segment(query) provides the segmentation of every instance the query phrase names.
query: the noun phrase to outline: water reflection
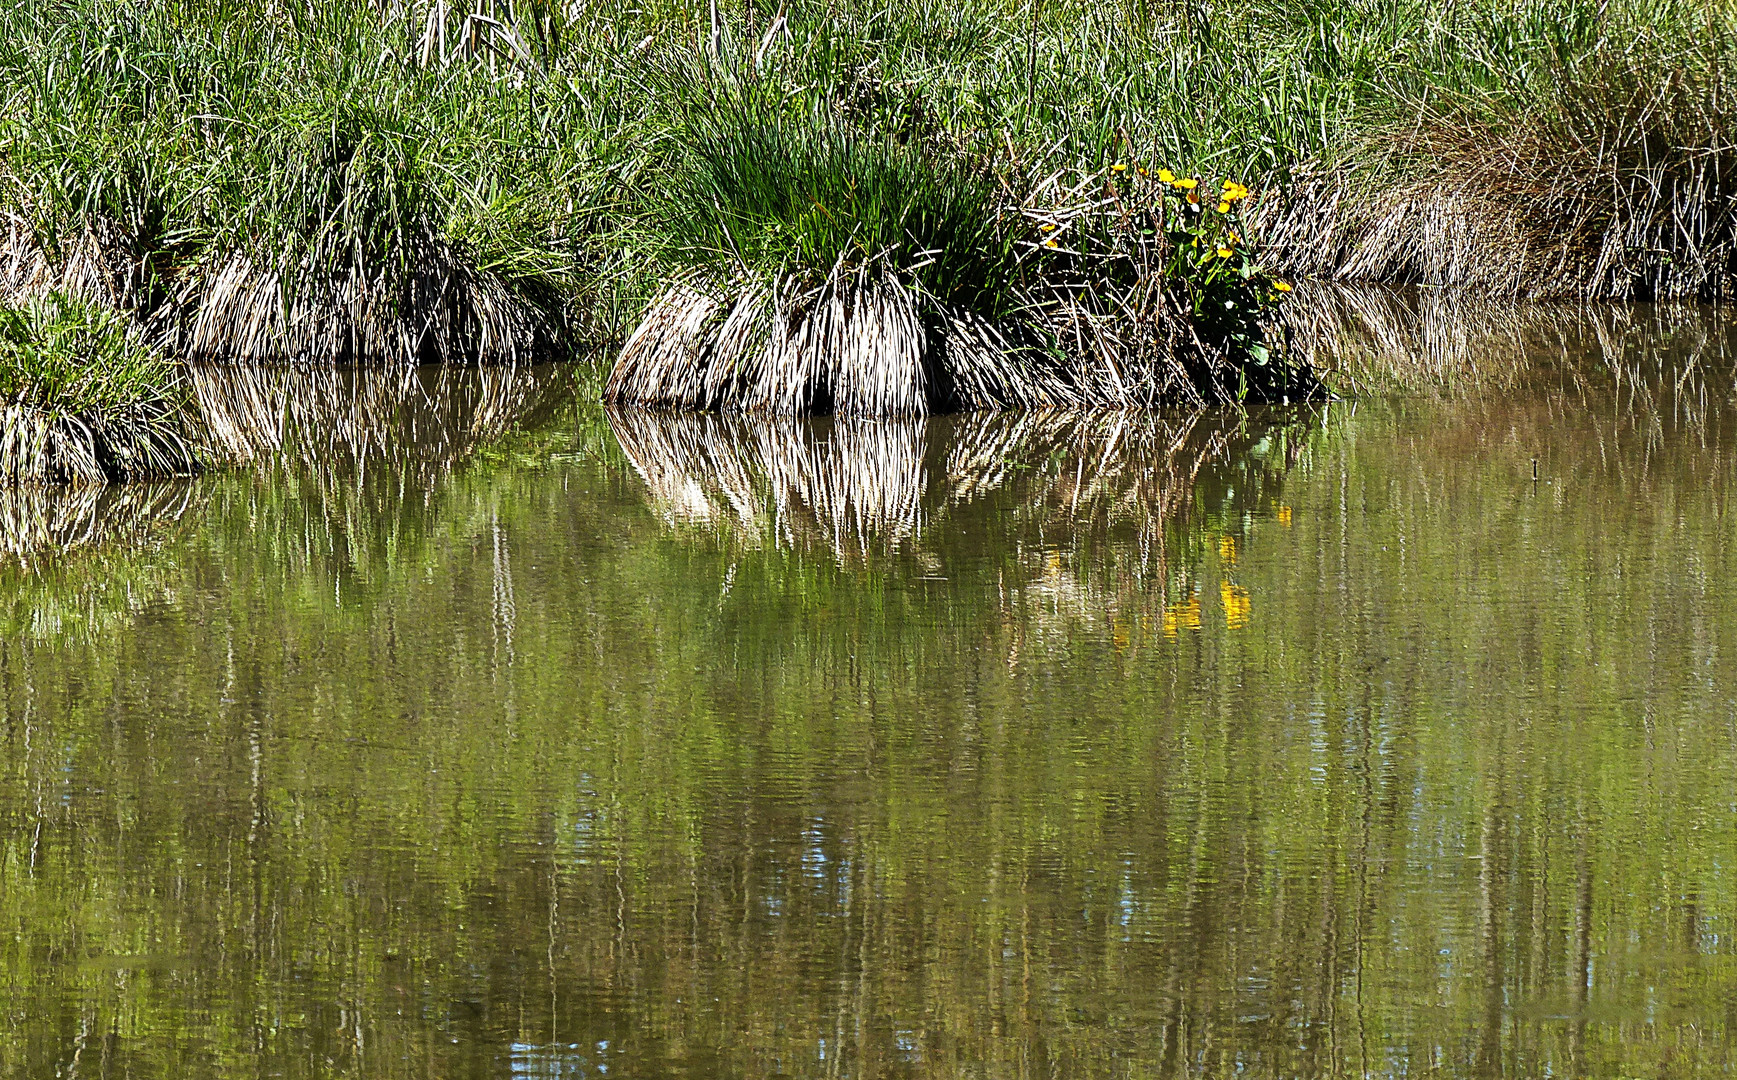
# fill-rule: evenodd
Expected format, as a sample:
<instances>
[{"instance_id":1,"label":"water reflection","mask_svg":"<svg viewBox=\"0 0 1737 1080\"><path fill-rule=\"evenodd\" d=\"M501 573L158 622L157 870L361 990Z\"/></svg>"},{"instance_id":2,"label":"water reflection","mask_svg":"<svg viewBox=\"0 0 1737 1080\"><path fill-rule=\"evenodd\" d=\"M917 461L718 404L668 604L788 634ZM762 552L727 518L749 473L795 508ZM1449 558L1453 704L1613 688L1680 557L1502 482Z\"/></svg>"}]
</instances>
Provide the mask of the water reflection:
<instances>
[{"instance_id":1,"label":"water reflection","mask_svg":"<svg viewBox=\"0 0 1737 1080\"><path fill-rule=\"evenodd\" d=\"M497 440L515 428L534 423L571 399L580 373L575 365L435 365L383 368L197 364L188 369L198 413L218 454L232 460L281 459L365 481L370 471L390 471L396 481L424 488L480 447Z\"/></svg>"},{"instance_id":2,"label":"water reflection","mask_svg":"<svg viewBox=\"0 0 1737 1080\"><path fill-rule=\"evenodd\" d=\"M1521 380L1508 394L1336 405L1323 416L957 418L889 432L709 421L636 428L582 415L474 452L422 491L369 464L369 514L332 513L332 493L288 467L224 474L160 542L135 604L83 634L0 634L0 1071L22 1075L371 1077L654 1076L1689 1076L1730 1074L1737 994L1737 738L1737 555L1728 514L1737 474L1728 410L1712 394L1700 424L1647 416L1613 374L1584 381Z\"/></svg>"},{"instance_id":3,"label":"water reflection","mask_svg":"<svg viewBox=\"0 0 1737 1080\"><path fill-rule=\"evenodd\" d=\"M1617 389L1629 397L1628 407L1692 423L1705 416L1711 404L1728 402L1737 383L1737 317L1729 307L1680 302L1624 305L1573 301L1518 301L1447 290L1345 286L1317 283L1301 288L1283 310L1297 346L1318 370L1332 373L1335 383L1357 391L1427 391L1461 399L1522 389L1586 393Z\"/></svg>"},{"instance_id":4,"label":"water reflection","mask_svg":"<svg viewBox=\"0 0 1737 1080\"><path fill-rule=\"evenodd\" d=\"M8 557L28 563L33 555L62 555L109 544L143 545L159 537L160 531L180 521L195 501L196 484L184 481L114 485L0 486L0 558Z\"/></svg>"},{"instance_id":5,"label":"water reflection","mask_svg":"<svg viewBox=\"0 0 1737 1080\"><path fill-rule=\"evenodd\" d=\"M870 546L892 547L921 530L927 477L924 466L924 424L919 420L754 418L713 414L666 415L640 411L612 411L608 418L622 451L642 478L656 511L669 524L717 528L733 526L750 545L764 540L794 546L823 545L839 556L867 554Z\"/></svg>"},{"instance_id":6,"label":"water reflection","mask_svg":"<svg viewBox=\"0 0 1737 1080\"><path fill-rule=\"evenodd\" d=\"M49 642L87 640L142 611L173 587L174 573L165 573L163 549L206 510L209 489L199 481L176 481L99 486L81 485L0 487L0 636Z\"/></svg>"},{"instance_id":7,"label":"water reflection","mask_svg":"<svg viewBox=\"0 0 1737 1080\"><path fill-rule=\"evenodd\" d=\"M1217 483L1247 500L1278 484L1321 412L1297 409L1251 415L1206 411L1170 415L1126 412L1059 412L991 413L888 421L611 412L608 419L623 454L643 482L652 508L670 526L696 528L750 547L766 544L797 550L822 549L843 560L906 548L924 549L927 532L946 528L955 508L989 498L1034 530L1052 527L1056 544L1076 548L1100 538L1130 544L1148 566L1165 562L1165 528L1188 515L1201 477L1235 467L1240 484L1225 477Z\"/></svg>"}]
</instances>

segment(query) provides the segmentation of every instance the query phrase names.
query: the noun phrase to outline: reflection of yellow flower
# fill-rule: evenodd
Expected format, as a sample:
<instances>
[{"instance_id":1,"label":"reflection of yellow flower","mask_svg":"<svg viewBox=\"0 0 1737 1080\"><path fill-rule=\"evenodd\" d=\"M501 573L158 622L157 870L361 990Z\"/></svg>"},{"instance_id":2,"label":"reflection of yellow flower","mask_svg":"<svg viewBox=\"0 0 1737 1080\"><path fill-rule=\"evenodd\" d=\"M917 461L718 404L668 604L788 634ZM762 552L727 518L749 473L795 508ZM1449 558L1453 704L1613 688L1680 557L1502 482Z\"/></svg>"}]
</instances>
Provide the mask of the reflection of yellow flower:
<instances>
[{"instance_id":1,"label":"reflection of yellow flower","mask_svg":"<svg viewBox=\"0 0 1737 1080\"><path fill-rule=\"evenodd\" d=\"M1201 606L1198 594L1193 594L1185 601L1171 605L1164 610L1162 620L1162 629L1167 639L1175 640L1179 629L1196 630L1201 629Z\"/></svg>"},{"instance_id":2,"label":"reflection of yellow flower","mask_svg":"<svg viewBox=\"0 0 1737 1080\"><path fill-rule=\"evenodd\" d=\"M1235 537L1227 534L1222 536L1219 541L1219 553L1221 561L1230 565L1235 565L1237 561L1237 543Z\"/></svg>"},{"instance_id":3,"label":"reflection of yellow flower","mask_svg":"<svg viewBox=\"0 0 1737 1080\"><path fill-rule=\"evenodd\" d=\"M1118 616L1112 624L1112 644L1118 653L1125 651L1129 647L1131 638L1129 624Z\"/></svg>"},{"instance_id":4,"label":"reflection of yellow flower","mask_svg":"<svg viewBox=\"0 0 1737 1080\"><path fill-rule=\"evenodd\" d=\"M1251 603L1250 597L1246 590L1228 581L1222 581L1220 588L1221 600L1225 612L1227 628L1234 630L1246 626L1249 618Z\"/></svg>"},{"instance_id":5,"label":"reflection of yellow flower","mask_svg":"<svg viewBox=\"0 0 1737 1080\"><path fill-rule=\"evenodd\" d=\"M1290 527L1292 522L1292 508L1287 505L1282 505L1277 508L1275 516L1279 524L1284 527Z\"/></svg>"},{"instance_id":6,"label":"reflection of yellow flower","mask_svg":"<svg viewBox=\"0 0 1737 1080\"><path fill-rule=\"evenodd\" d=\"M1173 184L1177 181L1175 176L1169 169L1159 169L1158 178L1162 183Z\"/></svg>"},{"instance_id":7,"label":"reflection of yellow flower","mask_svg":"<svg viewBox=\"0 0 1737 1080\"><path fill-rule=\"evenodd\" d=\"M1230 209L1230 203L1227 201L1220 201L1216 208L1218 213L1223 214L1227 214Z\"/></svg>"},{"instance_id":8,"label":"reflection of yellow flower","mask_svg":"<svg viewBox=\"0 0 1737 1080\"><path fill-rule=\"evenodd\" d=\"M1292 287L1289 283L1282 281L1276 281L1273 286L1278 292L1285 293L1292 291Z\"/></svg>"}]
</instances>

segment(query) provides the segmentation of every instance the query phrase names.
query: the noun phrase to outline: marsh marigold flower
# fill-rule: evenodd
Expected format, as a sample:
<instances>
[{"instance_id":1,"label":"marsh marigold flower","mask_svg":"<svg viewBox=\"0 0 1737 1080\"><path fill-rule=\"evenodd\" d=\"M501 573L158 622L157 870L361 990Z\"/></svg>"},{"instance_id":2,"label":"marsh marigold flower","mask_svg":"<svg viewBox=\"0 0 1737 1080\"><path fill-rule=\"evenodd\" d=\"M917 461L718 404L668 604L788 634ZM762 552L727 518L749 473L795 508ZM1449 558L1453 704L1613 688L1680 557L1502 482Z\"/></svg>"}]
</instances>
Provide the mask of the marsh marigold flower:
<instances>
[{"instance_id":1,"label":"marsh marigold flower","mask_svg":"<svg viewBox=\"0 0 1737 1080\"><path fill-rule=\"evenodd\" d=\"M1123 163L1116 163L1111 166L1112 171L1117 172L1123 172L1127 170L1127 165Z\"/></svg>"},{"instance_id":2,"label":"marsh marigold flower","mask_svg":"<svg viewBox=\"0 0 1737 1080\"><path fill-rule=\"evenodd\" d=\"M1251 600L1247 591L1229 581L1221 581L1220 592L1228 629L1240 629L1248 624L1251 606Z\"/></svg>"},{"instance_id":3,"label":"marsh marigold flower","mask_svg":"<svg viewBox=\"0 0 1737 1080\"><path fill-rule=\"evenodd\" d=\"M1223 197L1225 201L1233 202L1246 198L1250 192L1247 187L1236 182L1227 180L1224 184Z\"/></svg>"},{"instance_id":4,"label":"marsh marigold flower","mask_svg":"<svg viewBox=\"0 0 1737 1080\"><path fill-rule=\"evenodd\" d=\"M1292 287L1289 283L1282 281L1276 281L1273 286L1275 290L1282 293L1286 293L1292 291Z\"/></svg>"},{"instance_id":5,"label":"marsh marigold flower","mask_svg":"<svg viewBox=\"0 0 1737 1080\"><path fill-rule=\"evenodd\" d=\"M1229 212L1231 205L1228 201L1220 201L1216 208L1218 213L1222 214L1226 214Z\"/></svg>"},{"instance_id":6,"label":"marsh marigold flower","mask_svg":"<svg viewBox=\"0 0 1737 1080\"><path fill-rule=\"evenodd\" d=\"M1220 246L1216 252L1217 256L1222 259L1227 259L1231 257L1233 253L1231 248Z\"/></svg>"},{"instance_id":7,"label":"marsh marigold flower","mask_svg":"<svg viewBox=\"0 0 1737 1080\"><path fill-rule=\"evenodd\" d=\"M1198 179L1192 178L1185 178L1175 181L1175 186L1184 190L1192 192L1199 184Z\"/></svg>"},{"instance_id":8,"label":"marsh marigold flower","mask_svg":"<svg viewBox=\"0 0 1737 1080\"><path fill-rule=\"evenodd\" d=\"M1175 176L1169 169L1160 169L1158 173L1158 177L1160 181L1169 184L1173 184L1177 181Z\"/></svg>"}]
</instances>

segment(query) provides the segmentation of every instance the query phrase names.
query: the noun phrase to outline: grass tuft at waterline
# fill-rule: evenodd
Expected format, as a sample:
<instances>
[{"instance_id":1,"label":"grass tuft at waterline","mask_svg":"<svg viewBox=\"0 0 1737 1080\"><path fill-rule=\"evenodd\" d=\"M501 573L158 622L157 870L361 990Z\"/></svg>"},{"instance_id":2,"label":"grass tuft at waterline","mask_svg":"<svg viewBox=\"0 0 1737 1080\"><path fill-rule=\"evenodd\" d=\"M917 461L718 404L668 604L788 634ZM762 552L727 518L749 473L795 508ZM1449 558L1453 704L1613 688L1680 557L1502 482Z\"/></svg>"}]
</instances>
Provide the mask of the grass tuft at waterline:
<instances>
[{"instance_id":1,"label":"grass tuft at waterline","mask_svg":"<svg viewBox=\"0 0 1737 1080\"><path fill-rule=\"evenodd\" d=\"M199 458L189 431L190 415L180 371L120 316L57 294L30 305L0 308L0 483L104 482L185 474L197 470Z\"/></svg>"},{"instance_id":2,"label":"grass tuft at waterline","mask_svg":"<svg viewBox=\"0 0 1737 1080\"><path fill-rule=\"evenodd\" d=\"M916 146L869 130L827 105L726 81L727 98L675 84L697 102L681 144L692 149L674 168L677 208L664 224L671 262L687 265L678 282L656 299L618 357L604 394L611 403L670 409L895 416L960 410L1198 405L1310 396L1317 385L1267 331L1285 285L1263 271L1239 229L1248 187L1115 163L1104 168L1057 171L1036 184L1015 183L954 149Z\"/></svg>"}]
</instances>

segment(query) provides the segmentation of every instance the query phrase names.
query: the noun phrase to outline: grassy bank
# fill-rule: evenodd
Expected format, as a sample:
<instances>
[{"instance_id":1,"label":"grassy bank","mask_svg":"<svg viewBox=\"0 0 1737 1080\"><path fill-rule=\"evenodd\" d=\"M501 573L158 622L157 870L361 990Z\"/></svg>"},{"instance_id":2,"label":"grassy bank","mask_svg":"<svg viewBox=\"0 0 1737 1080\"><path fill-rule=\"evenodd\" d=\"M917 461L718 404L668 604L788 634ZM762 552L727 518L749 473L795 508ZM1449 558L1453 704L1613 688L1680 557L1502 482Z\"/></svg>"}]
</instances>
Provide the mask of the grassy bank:
<instances>
[{"instance_id":1,"label":"grassy bank","mask_svg":"<svg viewBox=\"0 0 1737 1080\"><path fill-rule=\"evenodd\" d=\"M950 406L1215 400L1306 391L1267 325L1275 275L1468 286L1500 295L1725 298L1737 283L1730 114L1721 81L1737 46L1737 6L1670 0L1334 1L1279 6L966 0L898 5L730 0L720 6L491 0L471 9L339 2L292 11L255 0L63 0L0 14L2 210L8 221L0 288L13 295L57 287L133 312L177 356L330 362L537 360L641 332L617 376L621 397L677 405L754 404L892 413ZM1250 197L1215 217L1225 182L1250 188ZM1161 169L1202 184L1195 192L1157 181Z\"/></svg>"}]
</instances>

